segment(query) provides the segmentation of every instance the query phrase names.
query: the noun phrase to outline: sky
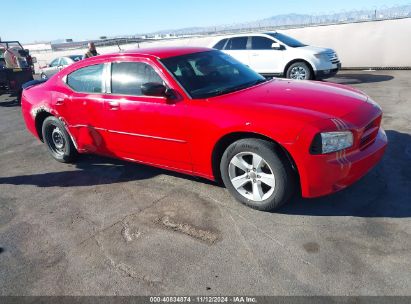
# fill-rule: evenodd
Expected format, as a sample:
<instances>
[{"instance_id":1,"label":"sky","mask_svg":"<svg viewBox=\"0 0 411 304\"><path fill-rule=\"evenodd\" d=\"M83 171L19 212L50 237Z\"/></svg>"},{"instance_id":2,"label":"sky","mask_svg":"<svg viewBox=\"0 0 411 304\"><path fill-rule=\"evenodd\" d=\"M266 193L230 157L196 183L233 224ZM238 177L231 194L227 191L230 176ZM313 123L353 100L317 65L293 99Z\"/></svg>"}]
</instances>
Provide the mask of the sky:
<instances>
[{"instance_id":1,"label":"sky","mask_svg":"<svg viewBox=\"0 0 411 304\"><path fill-rule=\"evenodd\" d=\"M302 14L324 14L355 9L388 7L409 4L411 1L391 0L347 0L341 1L319 0L214 0L142 0L111 1L75 0L66 1L56 0L21 0L17 1L1 1L0 6L0 36L2 40L19 40L24 43L39 41L46 41L71 38L75 40L96 39L101 36L130 35L153 32L161 30L208 26L247 22L283 14L295 13Z\"/></svg>"}]
</instances>

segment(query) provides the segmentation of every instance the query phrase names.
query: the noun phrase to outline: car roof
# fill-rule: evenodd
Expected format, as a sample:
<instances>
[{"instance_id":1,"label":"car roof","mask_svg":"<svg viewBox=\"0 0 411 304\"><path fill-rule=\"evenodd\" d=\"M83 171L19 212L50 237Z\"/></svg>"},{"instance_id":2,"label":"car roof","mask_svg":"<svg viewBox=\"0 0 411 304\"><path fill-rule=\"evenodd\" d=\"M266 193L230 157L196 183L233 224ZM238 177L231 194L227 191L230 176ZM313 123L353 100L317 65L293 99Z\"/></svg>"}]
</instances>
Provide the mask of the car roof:
<instances>
[{"instance_id":1,"label":"car roof","mask_svg":"<svg viewBox=\"0 0 411 304\"><path fill-rule=\"evenodd\" d=\"M225 35L217 37L214 39L219 40L231 38L240 37L257 36L266 36L270 34L274 34L278 32L275 31L272 31L268 32L253 32L237 34Z\"/></svg>"},{"instance_id":2,"label":"car roof","mask_svg":"<svg viewBox=\"0 0 411 304\"><path fill-rule=\"evenodd\" d=\"M141 56L154 57L160 59L184 55L188 54L208 51L212 51L214 49L203 47L159 47L155 48L143 48L127 50L116 53L113 53L99 56L100 58L105 57L109 57L125 55L132 56Z\"/></svg>"}]
</instances>

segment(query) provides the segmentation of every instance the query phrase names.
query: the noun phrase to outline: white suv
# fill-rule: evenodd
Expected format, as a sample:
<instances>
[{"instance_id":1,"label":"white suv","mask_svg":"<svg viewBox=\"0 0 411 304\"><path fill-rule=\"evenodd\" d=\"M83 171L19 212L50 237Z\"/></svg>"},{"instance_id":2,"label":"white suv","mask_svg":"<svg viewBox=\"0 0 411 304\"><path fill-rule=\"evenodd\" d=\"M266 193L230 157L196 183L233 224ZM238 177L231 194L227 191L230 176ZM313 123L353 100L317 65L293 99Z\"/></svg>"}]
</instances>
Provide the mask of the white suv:
<instances>
[{"instance_id":1,"label":"white suv","mask_svg":"<svg viewBox=\"0 0 411 304\"><path fill-rule=\"evenodd\" d=\"M265 76L283 76L293 79L321 79L334 76L341 69L341 64L335 51L331 49L311 46L306 45L286 35L276 32L268 32L266 33L244 34L220 37L212 43L211 47L221 50L247 65L259 73Z\"/></svg>"}]
</instances>

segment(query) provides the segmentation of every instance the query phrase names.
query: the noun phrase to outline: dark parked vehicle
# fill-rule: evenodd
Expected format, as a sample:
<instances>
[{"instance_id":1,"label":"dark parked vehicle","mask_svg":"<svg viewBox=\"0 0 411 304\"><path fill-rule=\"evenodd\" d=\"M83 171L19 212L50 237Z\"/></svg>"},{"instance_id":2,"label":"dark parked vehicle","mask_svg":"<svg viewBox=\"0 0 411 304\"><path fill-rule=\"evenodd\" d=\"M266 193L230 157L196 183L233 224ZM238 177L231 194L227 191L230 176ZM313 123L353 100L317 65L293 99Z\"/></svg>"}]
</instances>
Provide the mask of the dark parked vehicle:
<instances>
[{"instance_id":1,"label":"dark parked vehicle","mask_svg":"<svg viewBox=\"0 0 411 304\"><path fill-rule=\"evenodd\" d=\"M33 62L35 62L35 58L30 57L29 51L24 49L21 44L17 41L0 41L0 94L5 92L18 94L19 97L22 90L22 85L27 82L33 80ZM5 56L7 50L10 50L15 55L13 59L16 61L15 66L11 67L8 66Z\"/></svg>"}]
</instances>

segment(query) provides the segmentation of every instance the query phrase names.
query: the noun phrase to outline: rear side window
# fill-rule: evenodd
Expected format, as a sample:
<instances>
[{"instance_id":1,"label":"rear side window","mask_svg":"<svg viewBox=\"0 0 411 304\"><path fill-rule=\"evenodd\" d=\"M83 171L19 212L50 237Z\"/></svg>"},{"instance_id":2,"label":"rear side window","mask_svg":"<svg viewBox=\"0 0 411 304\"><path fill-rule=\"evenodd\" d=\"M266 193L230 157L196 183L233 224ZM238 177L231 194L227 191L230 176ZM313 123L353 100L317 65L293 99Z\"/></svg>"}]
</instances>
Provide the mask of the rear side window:
<instances>
[{"instance_id":1,"label":"rear side window","mask_svg":"<svg viewBox=\"0 0 411 304\"><path fill-rule=\"evenodd\" d=\"M265 37L257 36L253 36L252 39L252 49L255 50L270 50L272 49L272 45L274 42L274 41Z\"/></svg>"},{"instance_id":2,"label":"rear side window","mask_svg":"<svg viewBox=\"0 0 411 304\"><path fill-rule=\"evenodd\" d=\"M224 39L220 41L215 45L214 46L213 48L215 49L222 50L224 46L228 39Z\"/></svg>"},{"instance_id":3,"label":"rear side window","mask_svg":"<svg viewBox=\"0 0 411 304\"><path fill-rule=\"evenodd\" d=\"M226 47L225 46L225 50L244 50L246 49L248 37L235 37L237 38L233 38L229 39L229 40Z\"/></svg>"},{"instance_id":4,"label":"rear side window","mask_svg":"<svg viewBox=\"0 0 411 304\"><path fill-rule=\"evenodd\" d=\"M122 62L118 63L113 63L111 71L112 75L111 84L111 90L112 94L121 94L128 95L141 96L141 85L148 82L152 82L163 83L162 79L149 64L144 63L140 62Z\"/></svg>"},{"instance_id":5,"label":"rear side window","mask_svg":"<svg viewBox=\"0 0 411 304\"><path fill-rule=\"evenodd\" d=\"M103 71L104 67L103 63L98 65L94 65L85 67L77 70L73 72L67 76L67 85L75 91L79 92L92 93L103 93Z\"/></svg>"}]
</instances>

